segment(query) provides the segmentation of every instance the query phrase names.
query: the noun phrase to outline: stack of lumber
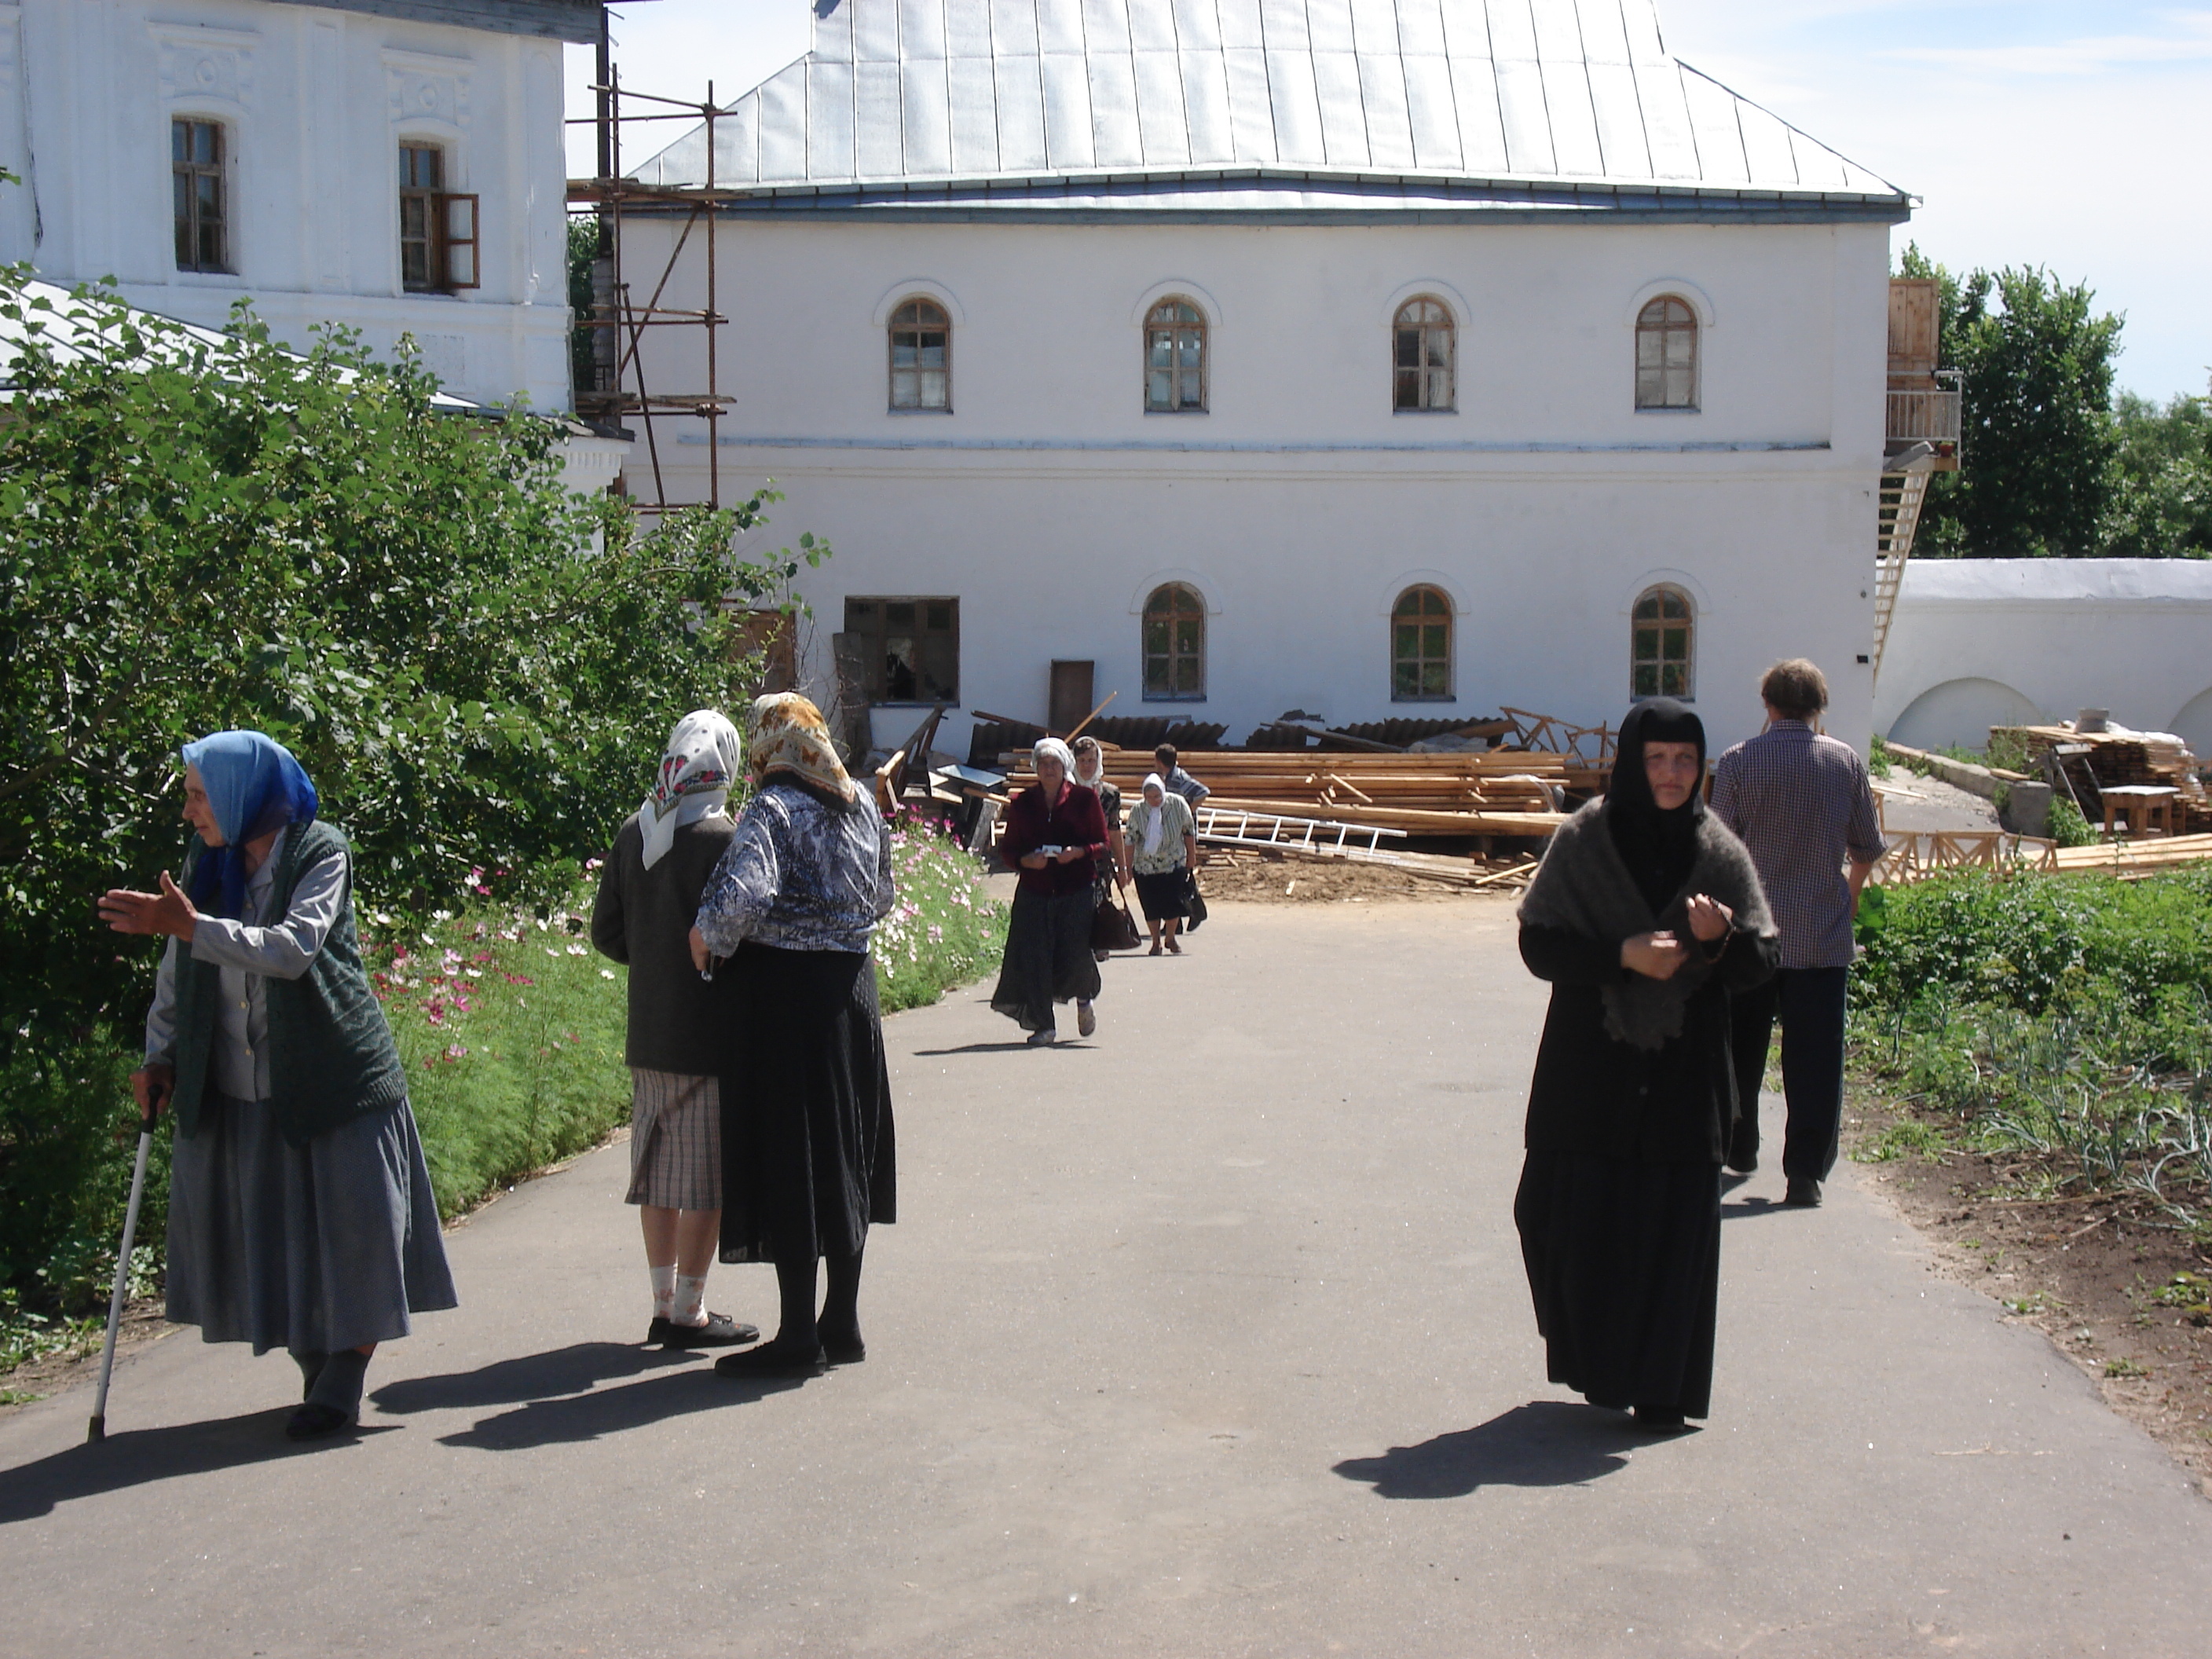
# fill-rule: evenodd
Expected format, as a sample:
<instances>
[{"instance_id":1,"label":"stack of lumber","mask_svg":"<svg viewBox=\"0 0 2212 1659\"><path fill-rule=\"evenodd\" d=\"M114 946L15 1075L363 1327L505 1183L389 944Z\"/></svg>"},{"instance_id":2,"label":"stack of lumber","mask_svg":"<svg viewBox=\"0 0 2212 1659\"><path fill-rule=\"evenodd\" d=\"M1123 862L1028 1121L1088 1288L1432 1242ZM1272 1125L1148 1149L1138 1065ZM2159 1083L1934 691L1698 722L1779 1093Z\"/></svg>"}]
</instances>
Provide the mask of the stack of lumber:
<instances>
[{"instance_id":1,"label":"stack of lumber","mask_svg":"<svg viewBox=\"0 0 2212 1659\"><path fill-rule=\"evenodd\" d=\"M2200 823L2212 828L2212 800L2198 775L2198 762L2180 738L2171 734L2137 732L2118 727L2105 731L2079 731L2070 723L1991 727L1991 743L2006 737L2018 741L2044 768L2062 764L2084 811L2100 811L2097 800L2104 788L2118 786L2165 786L2178 788L2183 810L2191 828Z\"/></svg>"},{"instance_id":2,"label":"stack of lumber","mask_svg":"<svg viewBox=\"0 0 2212 1659\"><path fill-rule=\"evenodd\" d=\"M2212 833L2164 838L2109 842L2057 849L2055 866L2060 872L2104 872L2135 878L2166 868L2212 860Z\"/></svg>"},{"instance_id":3,"label":"stack of lumber","mask_svg":"<svg viewBox=\"0 0 2212 1659\"><path fill-rule=\"evenodd\" d=\"M1212 790L1206 805L1396 830L1425 836L1548 836L1565 816L1555 810L1553 788L1567 783L1570 762L1559 755L1518 753L1386 754L1223 750L1189 757L1186 768ZM1110 750L1104 756L1107 776L1133 805L1145 775L1154 769L1149 753ZM1018 789L1035 781L1027 750L1006 757L1014 769L1009 786Z\"/></svg>"}]
</instances>

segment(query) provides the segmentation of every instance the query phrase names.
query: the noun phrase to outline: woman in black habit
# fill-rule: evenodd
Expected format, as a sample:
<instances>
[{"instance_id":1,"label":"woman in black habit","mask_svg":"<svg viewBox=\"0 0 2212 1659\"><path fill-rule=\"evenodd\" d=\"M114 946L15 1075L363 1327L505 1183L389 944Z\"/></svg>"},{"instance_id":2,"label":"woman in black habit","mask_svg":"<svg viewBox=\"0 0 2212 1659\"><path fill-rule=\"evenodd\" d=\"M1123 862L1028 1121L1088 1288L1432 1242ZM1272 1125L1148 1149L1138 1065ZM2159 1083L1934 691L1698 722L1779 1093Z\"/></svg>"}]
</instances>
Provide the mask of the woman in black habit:
<instances>
[{"instance_id":1,"label":"woman in black habit","mask_svg":"<svg viewBox=\"0 0 2212 1659\"><path fill-rule=\"evenodd\" d=\"M1633 1410L1639 1425L1668 1431L1709 1413L1719 1261L1721 1166L1737 1110L1729 1046L1729 991L1758 985L1774 972L1779 946L1755 871L1742 844L1705 808L1705 732L1696 714L1670 699L1640 703L1623 722L1608 795L1580 809L1557 832L1519 912L1521 954L1531 971L1554 986L1529 1093L1524 1171L1514 1206L1539 1328L1547 1343L1548 1376L1602 1407Z\"/></svg>"}]
</instances>

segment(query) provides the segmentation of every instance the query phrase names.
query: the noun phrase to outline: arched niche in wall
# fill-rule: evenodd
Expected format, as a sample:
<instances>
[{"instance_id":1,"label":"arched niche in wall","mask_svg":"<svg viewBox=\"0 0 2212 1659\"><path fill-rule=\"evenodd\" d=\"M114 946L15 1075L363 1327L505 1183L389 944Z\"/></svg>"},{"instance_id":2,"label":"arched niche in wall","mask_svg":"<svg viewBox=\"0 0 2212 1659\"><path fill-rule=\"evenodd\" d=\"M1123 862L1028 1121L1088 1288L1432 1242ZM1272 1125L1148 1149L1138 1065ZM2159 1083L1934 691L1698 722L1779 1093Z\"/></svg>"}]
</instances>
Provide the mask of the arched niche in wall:
<instances>
[{"instance_id":1,"label":"arched niche in wall","mask_svg":"<svg viewBox=\"0 0 2212 1659\"><path fill-rule=\"evenodd\" d=\"M1928 749L1956 745L1978 750L1986 748L1993 726L2041 723L2045 717L2039 708L2022 693L2002 682L1983 678L1962 678L1940 683L1917 695L1892 724L1885 737L1911 747Z\"/></svg>"},{"instance_id":2,"label":"arched niche in wall","mask_svg":"<svg viewBox=\"0 0 2212 1659\"><path fill-rule=\"evenodd\" d=\"M2212 762L2212 687L2208 687L2183 706L2170 722L2167 729L2185 740L2191 752L2198 757L2200 764Z\"/></svg>"}]
</instances>

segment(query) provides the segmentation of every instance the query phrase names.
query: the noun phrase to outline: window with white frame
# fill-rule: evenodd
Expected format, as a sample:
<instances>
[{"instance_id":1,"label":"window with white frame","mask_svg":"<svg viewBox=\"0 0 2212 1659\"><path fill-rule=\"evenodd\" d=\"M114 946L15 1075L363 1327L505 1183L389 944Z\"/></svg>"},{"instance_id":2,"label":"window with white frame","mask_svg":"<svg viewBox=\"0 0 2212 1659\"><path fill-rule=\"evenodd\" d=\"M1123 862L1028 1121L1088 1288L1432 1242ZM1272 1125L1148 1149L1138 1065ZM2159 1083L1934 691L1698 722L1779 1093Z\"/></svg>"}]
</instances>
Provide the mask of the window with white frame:
<instances>
[{"instance_id":1,"label":"window with white frame","mask_svg":"<svg viewBox=\"0 0 2212 1659\"><path fill-rule=\"evenodd\" d=\"M1394 410L1403 412L1450 412L1455 406L1455 332L1449 311L1440 301L1425 295L1408 301L1398 310L1394 326Z\"/></svg>"},{"instance_id":2,"label":"window with white frame","mask_svg":"<svg viewBox=\"0 0 2212 1659\"><path fill-rule=\"evenodd\" d=\"M950 319L942 307L928 299L915 298L905 301L894 311L889 328L890 407L895 410L928 410L950 412Z\"/></svg>"},{"instance_id":3,"label":"window with white frame","mask_svg":"<svg viewBox=\"0 0 2212 1659\"><path fill-rule=\"evenodd\" d=\"M1147 412L1204 412L1206 407L1206 358L1207 329L1204 314L1188 300L1171 297L1160 301L1149 312L1145 330L1145 408Z\"/></svg>"},{"instance_id":4,"label":"window with white frame","mask_svg":"<svg viewBox=\"0 0 2212 1659\"><path fill-rule=\"evenodd\" d=\"M1698 325L1695 313L1686 300L1670 294L1656 298L1642 307L1636 327L1636 408L1640 410L1696 410L1698 406Z\"/></svg>"}]
</instances>

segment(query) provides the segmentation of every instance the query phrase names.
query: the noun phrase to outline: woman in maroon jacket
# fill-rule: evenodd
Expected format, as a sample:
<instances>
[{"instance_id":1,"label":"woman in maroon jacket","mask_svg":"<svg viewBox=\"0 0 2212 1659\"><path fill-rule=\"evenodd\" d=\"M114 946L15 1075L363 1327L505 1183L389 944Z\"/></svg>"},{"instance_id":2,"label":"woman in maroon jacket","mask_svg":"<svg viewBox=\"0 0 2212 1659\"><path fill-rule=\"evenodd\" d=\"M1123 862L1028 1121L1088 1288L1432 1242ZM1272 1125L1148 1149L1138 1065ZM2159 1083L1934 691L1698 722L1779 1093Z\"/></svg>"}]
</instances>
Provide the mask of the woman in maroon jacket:
<instances>
[{"instance_id":1,"label":"woman in maroon jacket","mask_svg":"<svg viewBox=\"0 0 2212 1659\"><path fill-rule=\"evenodd\" d=\"M1039 782L1014 798L1006 812L1000 854L1020 872L994 1007L1030 1032L1030 1046L1047 1046L1056 1041L1055 1001L1076 1000L1079 1035L1091 1036L1097 1024L1092 1004L1102 981L1090 948L1095 873L1109 851L1107 826L1097 793L1070 783L1073 759L1066 744L1049 737L1035 744L1034 762Z\"/></svg>"}]
</instances>

